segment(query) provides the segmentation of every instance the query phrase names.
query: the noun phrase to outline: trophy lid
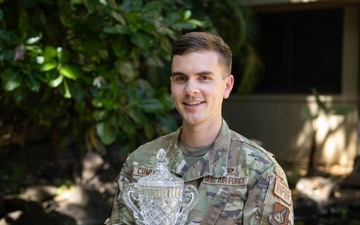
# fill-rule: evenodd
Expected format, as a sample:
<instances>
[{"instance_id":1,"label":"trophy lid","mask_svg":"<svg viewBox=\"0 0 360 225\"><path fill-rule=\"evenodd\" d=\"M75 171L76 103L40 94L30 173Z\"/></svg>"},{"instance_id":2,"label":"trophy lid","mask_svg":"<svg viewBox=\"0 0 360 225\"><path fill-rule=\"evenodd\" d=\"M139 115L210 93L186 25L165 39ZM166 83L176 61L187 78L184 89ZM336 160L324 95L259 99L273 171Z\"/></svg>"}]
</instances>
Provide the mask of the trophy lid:
<instances>
[{"instance_id":1,"label":"trophy lid","mask_svg":"<svg viewBox=\"0 0 360 225\"><path fill-rule=\"evenodd\" d=\"M167 159L165 150L161 148L158 152L156 156L157 160L157 164L153 170L152 173L145 177L143 177L138 180L138 184L142 186L155 187L160 187L158 188L165 187L167 188L172 187L183 187L184 182L183 179L177 177L171 174L171 173L168 168L168 159Z\"/></svg>"}]
</instances>

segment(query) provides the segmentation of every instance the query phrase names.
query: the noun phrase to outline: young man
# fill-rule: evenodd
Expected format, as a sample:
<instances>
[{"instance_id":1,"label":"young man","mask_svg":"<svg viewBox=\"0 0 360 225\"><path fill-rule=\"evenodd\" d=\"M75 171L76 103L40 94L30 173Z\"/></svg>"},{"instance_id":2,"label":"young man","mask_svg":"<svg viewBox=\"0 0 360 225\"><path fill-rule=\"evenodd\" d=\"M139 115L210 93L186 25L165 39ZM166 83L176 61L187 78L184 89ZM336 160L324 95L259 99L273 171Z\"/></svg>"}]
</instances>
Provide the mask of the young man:
<instances>
[{"instance_id":1,"label":"young man","mask_svg":"<svg viewBox=\"0 0 360 225\"><path fill-rule=\"evenodd\" d=\"M150 171L155 166L157 153L160 148L165 149L169 162L168 166L171 172L184 180L186 184L194 185L199 193L199 199L195 207L190 211L186 224L222 225L241 224L245 225L260 224L293 224L293 205L285 174L274 158L272 154L230 129L222 117L222 100L228 98L233 87L234 78L231 74L232 54L229 48L220 37L204 32L191 32L182 36L173 44L171 68L171 96L176 107L182 118L182 126L175 132L158 138L141 146L131 154L122 168L118 181L119 192L115 198L111 215L105 224L135 224L132 212L124 203L122 192L126 184L136 182L140 178L149 174L140 171Z\"/></svg>"}]
</instances>

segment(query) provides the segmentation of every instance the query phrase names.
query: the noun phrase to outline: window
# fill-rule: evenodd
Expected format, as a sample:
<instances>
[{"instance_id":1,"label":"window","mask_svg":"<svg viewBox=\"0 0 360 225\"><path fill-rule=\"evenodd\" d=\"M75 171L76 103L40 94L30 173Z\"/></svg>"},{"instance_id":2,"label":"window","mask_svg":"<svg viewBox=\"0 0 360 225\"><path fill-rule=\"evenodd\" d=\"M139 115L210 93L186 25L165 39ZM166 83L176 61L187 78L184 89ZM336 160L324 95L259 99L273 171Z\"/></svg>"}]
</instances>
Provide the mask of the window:
<instances>
[{"instance_id":1,"label":"window","mask_svg":"<svg viewBox=\"0 0 360 225\"><path fill-rule=\"evenodd\" d=\"M264 93L285 94L310 93L313 86L321 93L335 94L341 92L341 70L342 48L343 20L343 9L337 8L335 9L330 9L303 11L279 12L265 12L257 14L260 22L261 37L261 41L258 48L260 56L264 64L264 75L255 89L255 93Z\"/></svg>"}]
</instances>

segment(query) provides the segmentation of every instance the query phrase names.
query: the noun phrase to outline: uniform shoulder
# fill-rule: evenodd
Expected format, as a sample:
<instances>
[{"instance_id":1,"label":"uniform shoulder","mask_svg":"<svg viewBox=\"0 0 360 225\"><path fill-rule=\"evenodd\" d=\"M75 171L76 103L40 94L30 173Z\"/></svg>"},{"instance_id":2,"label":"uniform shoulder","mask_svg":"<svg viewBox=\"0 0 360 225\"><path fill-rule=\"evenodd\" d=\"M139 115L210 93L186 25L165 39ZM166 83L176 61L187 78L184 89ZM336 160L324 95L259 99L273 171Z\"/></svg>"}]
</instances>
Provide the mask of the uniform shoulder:
<instances>
[{"instance_id":1,"label":"uniform shoulder","mask_svg":"<svg viewBox=\"0 0 360 225\"><path fill-rule=\"evenodd\" d=\"M266 164L271 167L273 167L274 171L273 172L278 176L286 180L286 175L282 167L280 166L275 157L274 154L266 150L262 147L254 142L243 136L234 131L232 131L232 141L238 143L240 148L245 154L248 158L247 157L248 162L253 160L256 159L260 161L264 164Z\"/></svg>"},{"instance_id":2,"label":"uniform shoulder","mask_svg":"<svg viewBox=\"0 0 360 225\"><path fill-rule=\"evenodd\" d=\"M252 141L240 134L234 131L231 131L231 135L232 141L233 142L237 143L242 151L246 151L245 152L247 156L256 158L260 157L263 158L263 159L272 163L276 163L277 164L274 154L268 151L258 144L253 141Z\"/></svg>"}]
</instances>

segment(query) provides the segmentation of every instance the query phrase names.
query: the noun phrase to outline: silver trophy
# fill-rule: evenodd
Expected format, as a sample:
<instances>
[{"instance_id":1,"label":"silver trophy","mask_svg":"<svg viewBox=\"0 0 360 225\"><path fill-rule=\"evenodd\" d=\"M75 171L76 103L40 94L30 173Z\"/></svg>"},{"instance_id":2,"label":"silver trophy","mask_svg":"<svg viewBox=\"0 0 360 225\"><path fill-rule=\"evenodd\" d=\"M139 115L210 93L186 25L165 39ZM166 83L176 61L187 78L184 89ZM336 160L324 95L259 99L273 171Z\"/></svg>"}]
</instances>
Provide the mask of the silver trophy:
<instances>
[{"instance_id":1,"label":"silver trophy","mask_svg":"<svg viewBox=\"0 0 360 225\"><path fill-rule=\"evenodd\" d=\"M137 183L132 183L127 185L123 193L123 198L126 204L133 212L136 224L141 225L183 225L187 220L188 214L194 207L198 200L198 191L194 186L190 185L184 186L184 180L176 177L172 175L168 168L168 160L164 149L160 149L157 154L157 164L153 170L152 173L145 177L140 178Z\"/></svg>"}]
</instances>

